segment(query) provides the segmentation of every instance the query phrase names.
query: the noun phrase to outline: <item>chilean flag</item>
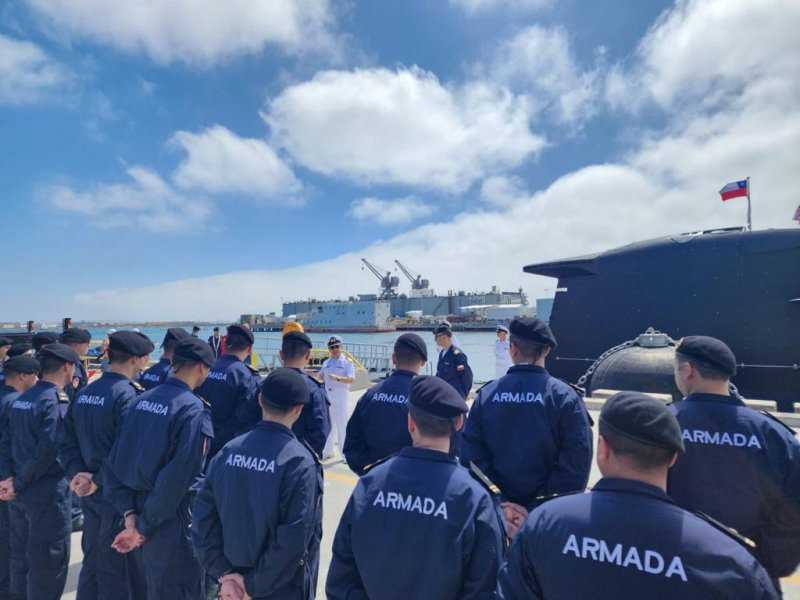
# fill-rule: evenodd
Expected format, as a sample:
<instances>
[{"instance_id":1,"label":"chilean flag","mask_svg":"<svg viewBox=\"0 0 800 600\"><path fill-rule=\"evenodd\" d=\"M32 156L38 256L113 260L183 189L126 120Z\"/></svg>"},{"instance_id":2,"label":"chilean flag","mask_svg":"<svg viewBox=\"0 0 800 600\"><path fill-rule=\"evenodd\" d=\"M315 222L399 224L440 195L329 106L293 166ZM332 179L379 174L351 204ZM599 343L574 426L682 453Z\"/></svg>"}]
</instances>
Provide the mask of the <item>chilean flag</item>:
<instances>
[{"instance_id":1,"label":"chilean flag","mask_svg":"<svg viewBox=\"0 0 800 600\"><path fill-rule=\"evenodd\" d=\"M738 197L745 197L749 195L748 183L747 179L726 184L719 192L723 201Z\"/></svg>"}]
</instances>

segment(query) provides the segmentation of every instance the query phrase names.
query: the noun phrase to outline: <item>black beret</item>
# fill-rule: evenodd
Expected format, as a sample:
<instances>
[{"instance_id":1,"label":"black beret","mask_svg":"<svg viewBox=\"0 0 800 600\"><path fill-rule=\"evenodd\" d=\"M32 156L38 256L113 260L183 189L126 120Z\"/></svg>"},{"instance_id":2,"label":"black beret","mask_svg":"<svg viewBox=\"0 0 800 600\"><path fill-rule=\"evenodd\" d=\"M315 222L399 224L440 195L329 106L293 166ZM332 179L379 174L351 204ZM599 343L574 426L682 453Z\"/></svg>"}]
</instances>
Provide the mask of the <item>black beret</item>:
<instances>
[{"instance_id":1,"label":"black beret","mask_svg":"<svg viewBox=\"0 0 800 600\"><path fill-rule=\"evenodd\" d=\"M40 354L43 357L55 358L64 362L77 364L80 360L80 357L76 351L70 346L62 343L53 343L45 346L41 349Z\"/></svg>"},{"instance_id":2,"label":"black beret","mask_svg":"<svg viewBox=\"0 0 800 600\"><path fill-rule=\"evenodd\" d=\"M442 333L451 332L452 328L450 323L446 321L442 321L434 327L433 332L435 336Z\"/></svg>"},{"instance_id":3,"label":"black beret","mask_svg":"<svg viewBox=\"0 0 800 600\"><path fill-rule=\"evenodd\" d=\"M80 344L89 343L91 340L91 335L89 331L79 328L69 328L62 333L59 338L59 342L66 344Z\"/></svg>"},{"instance_id":4,"label":"black beret","mask_svg":"<svg viewBox=\"0 0 800 600\"><path fill-rule=\"evenodd\" d=\"M232 324L227 327L227 334L230 335L232 334L241 336L248 340L250 344L254 343L254 335L250 330L243 326L239 324Z\"/></svg>"},{"instance_id":5,"label":"black beret","mask_svg":"<svg viewBox=\"0 0 800 600\"><path fill-rule=\"evenodd\" d=\"M11 338L5 337L0 337L0 347L3 346L13 345L13 341Z\"/></svg>"},{"instance_id":6,"label":"black beret","mask_svg":"<svg viewBox=\"0 0 800 600\"><path fill-rule=\"evenodd\" d=\"M307 384L304 377L296 370L289 368L278 368L270 373L259 387L265 403L280 407L290 408L296 405L303 405L310 402L310 396Z\"/></svg>"},{"instance_id":7,"label":"black beret","mask_svg":"<svg viewBox=\"0 0 800 600\"><path fill-rule=\"evenodd\" d=\"M410 404L416 408L433 416L445 419L453 418L468 412L468 407L464 399L454 387L442 379L434 376L417 376L412 381L410 395Z\"/></svg>"},{"instance_id":8,"label":"black beret","mask_svg":"<svg viewBox=\"0 0 800 600\"><path fill-rule=\"evenodd\" d=\"M140 332L128 331L123 330L115 332L109 336L109 348L130 354L137 357L145 356L151 353L154 349L154 345L150 339Z\"/></svg>"},{"instance_id":9,"label":"black beret","mask_svg":"<svg viewBox=\"0 0 800 600\"><path fill-rule=\"evenodd\" d=\"M7 353L7 357L14 357L22 355L28 352L33 350L32 345L26 342L22 342L20 343L16 343L11 346Z\"/></svg>"},{"instance_id":10,"label":"black beret","mask_svg":"<svg viewBox=\"0 0 800 600\"><path fill-rule=\"evenodd\" d=\"M394 347L396 351L400 347L409 349L415 352L421 356L421 358L427 361L427 347L424 341L419 335L412 333L405 333L400 335L396 341Z\"/></svg>"},{"instance_id":11,"label":"black beret","mask_svg":"<svg viewBox=\"0 0 800 600\"><path fill-rule=\"evenodd\" d=\"M557 344L555 337L547 324L540 320L532 317L517 317L512 320L509 325L509 330L511 334L529 342L548 345L555 348Z\"/></svg>"},{"instance_id":12,"label":"black beret","mask_svg":"<svg viewBox=\"0 0 800 600\"><path fill-rule=\"evenodd\" d=\"M199 326L195 325L192 327L192 331L194 332L202 330L201 329Z\"/></svg>"},{"instance_id":13,"label":"black beret","mask_svg":"<svg viewBox=\"0 0 800 600\"><path fill-rule=\"evenodd\" d=\"M188 336L178 342L174 350L173 356L194 362L203 362L209 367L213 367L216 359L212 349L208 343L193 336Z\"/></svg>"},{"instance_id":14,"label":"black beret","mask_svg":"<svg viewBox=\"0 0 800 600\"><path fill-rule=\"evenodd\" d=\"M34 349L38 351L45 345L57 342L59 338L59 334L55 332L42 332L34 334L31 341Z\"/></svg>"},{"instance_id":15,"label":"black beret","mask_svg":"<svg viewBox=\"0 0 800 600\"><path fill-rule=\"evenodd\" d=\"M161 347L164 347L169 340L174 340L178 341L190 335L185 329L178 327L168 328L163 340Z\"/></svg>"},{"instance_id":16,"label":"black beret","mask_svg":"<svg viewBox=\"0 0 800 600\"><path fill-rule=\"evenodd\" d=\"M3 365L5 371L12 371L18 373L24 373L29 374L38 373L40 370L40 362L29 356L16 356L4 362Z\"/></svg>"},{"instance_id":17,"label":"black beret","mask_svg":"<svg viewBox=\"0 0 800 600\"><path fill-rule=\"evenodd\" d=\"M736 374L736 358L728 346L720 340L709 336L688 336L681 339L676 346L676 353L687 357L701 365L732 377Z\"/></svg>"},{"instance_id":18,"label":"black beret","mask_svg":"<svg viewBox=\"0 0 800 600\"><path fill-rule=\"evenodd\" d=\"M299 342L304 344L311 348L313 345L310 339L304 332L296 331L289 331L283 336L282 341L285 342Z\"/></svg>"},{"instance_id":19,"label":"black beret","mask_svg":"<svg viewBox=\"0 0 800 600\"><path fill-rule=\"evenodd\" d=\"M650 396L639 392L624 391L613 395L604 403L599 416L601 424L618 434L642 443L665 448L681 452L685 452L680 425L675 416L665 403Z\"/></svg>"}]
</instances>

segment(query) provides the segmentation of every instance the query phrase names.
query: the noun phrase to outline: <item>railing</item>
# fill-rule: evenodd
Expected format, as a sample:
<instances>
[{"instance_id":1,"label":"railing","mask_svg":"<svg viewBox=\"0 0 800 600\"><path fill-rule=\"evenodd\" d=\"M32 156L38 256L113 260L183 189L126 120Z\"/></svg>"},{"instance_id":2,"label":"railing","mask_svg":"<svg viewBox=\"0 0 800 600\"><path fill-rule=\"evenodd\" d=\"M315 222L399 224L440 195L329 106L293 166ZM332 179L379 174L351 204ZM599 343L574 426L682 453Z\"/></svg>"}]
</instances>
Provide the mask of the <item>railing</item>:
<instances>
[{"instance_id":1,"label":"railing","mask_svg":"<svg viewBox=\"0 0 800 600\"><path fill-rule=\"evenodd\" d=\"M356 364L356 368L360 368L367 372L374 373L389 372L392 368L391 356L393 351L393 346L380 344L352 343L344 343L342 347L344 354ZM279 355L281 345L281 338L263 337L256 335L254 350L258 355L258 367L272 370L282 365ZM327 346L324 342L315 344L312 350L311 367L319 367L329 355Z\"/></svg>"}]
</instances>

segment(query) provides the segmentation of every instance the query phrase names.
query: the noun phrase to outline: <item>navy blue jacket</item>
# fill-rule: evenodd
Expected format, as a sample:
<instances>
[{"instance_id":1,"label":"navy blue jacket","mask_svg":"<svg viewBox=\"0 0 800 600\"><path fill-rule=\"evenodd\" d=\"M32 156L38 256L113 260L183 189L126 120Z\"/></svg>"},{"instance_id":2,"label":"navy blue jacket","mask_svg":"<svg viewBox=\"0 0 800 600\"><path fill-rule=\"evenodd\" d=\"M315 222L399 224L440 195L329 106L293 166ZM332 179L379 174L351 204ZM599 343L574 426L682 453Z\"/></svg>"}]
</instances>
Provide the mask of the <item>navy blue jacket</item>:
<instances>
[{"instance_id":1,"label":"navy blue jacket","mask_svg":"<svg viewBox=\"0 0 800 600\"><path fill-rule=\"evenodd\" d=\"M59 408L60 396L64 393L54 383L40 381L12 402L8 414L8 435L4 435L0 443L0 466L3 470L0 476L3 480L13 475L15 491L22 498L28 490L35 494L38 482L58 480L64 476L64 471L58 460L58 450L57 439L60 416Z\"/></svg>"},{"instance_id":2,"label":"navy blue jacket","mask_svg":"<svg viewBox=\"0 0 800 600\"><path fill-rule=\"evenodd\" d=\"M322 482L321 467L287 427L277 423L260 421L252 431L236 438L227 444L210 463L207 475L194 506L192 533L194 546L205 569L215 579L232 570L243 575L247 593L254 598L313 599L309 556L313 542L314 531L322 508Z\"/></svg>"},{"instance_id":3,"label":"navy blue jacket","mask_svg":"<svg viewBox=\"0 0 800 600\"><path fill-rule=\"evenodd\" d=\"M8 431L8 425L7 420L11 404L22 394L10 385L4 384L0 388L0 447L2 443L2 438L6 436ZM6 472L10 472L11 468L9 464L4 467L0 463L0 474Z\"/></svg>"},{"instance_id":4,"label":"navy blue jacket","mask_svg":"<svg viewBox=\"0 0 800 600\"><path fill-rule=\"evenodd\" d=\"M413 445L408 429L407 417L411 383L415 373L404 370L395 370L387 379L372 387L360 398L348 422L343 452L349 468L359 475L363 474L365 467L394 454L404 447Z\"/></svg>"},{"instance_id":5,"label":"navy blue jacket","mask_svg":"<svg viewBox=\"0 0 800 600\"><path fill-rule=\"evenodd\" d=\"M200 399L179 379L170 377L165 383L139 396L134 405L128 412L109 455L103 477L106 488L105 495L121 514L129 510L138 510L137 530L148 538L160 524L176 515L182 500L201 470L208 441L213 435L209 413Z\"/></svg>"},{"instance_id":6,"label":"navy blue jacket","mask_svg":"<svg viewBox=\"0 0 800 600\"><path fill-rule=\"evenodd\" d=\"M590 422L584 403L576 391L562 381L549 375L543 367L525 364L512 366L506 375L489 383L480 389L469 413L462 437L462 461L467 465L471 460L502 490L503 498L522 505L530 510L536 497L585 490L591 467L593 441Z\"/></svg>"},{"instance_id":7,"label":"navy blue jacket","mask_svg":"<svg viewBox=\"0 0 800 600\"><path fill-rule=\"evenodd\" d=\"M165 358L162 356L157 363L150 367L140 375L139 382L147 391L163 383L172 375L171 359Z\"/></svg>"},{"instance_id":8,"label":"navy blue jacket","mask_svg":"<svg viewBox=\"0 0 800 600\"><path fill-rule=\"evenodd\" d=\"M88 374L82 360L75 364L73 380L77 379L77 387L73 387L72 381L65 386L64 391L66 394L68 401L71 402L74 398L88 383Z\"/></svg>"},{"instance_id":9,"label":"navy blue jacket","mask_svg":"<svg viewBox=\"0 0 800 600\"><path fill-rule=\"evenodd\" d=\"M732 598L754 600L778 599L778 595L767 573L740 543L702 519L676 506L661 488L633 480L605 478L599 481L592 492L553 499L531 512L509 548L498 578L498 596L506 600L547 600L646 598L656 600Z\"/></svg>"},{"instance_id":10,"label":"navy blue jacket","mask_svg":"<svg viewBox=\"0 0 800 600\"><path fill-rule=\"evenodd\" d=\"M299 417L291 429L297 438L306 442L318 456L321 456L328 436L331 430L331 426L328 408L328 402L323 384L299 369L295 369L303 374L308 386L311 401L304 406Z\"/></svg>"},{"instance_id":11,"label":"navy blue jacket","mask_svg":"<svg viewBox=\"0 0 800 600\"><path fill-rule=\"evenodd\" d=\"M257 390L261 380L258 372L245 364L242 360L231 354L225 354L217 359L206 380L196 392L211 405L211 417L214 430L214 439L210 447L209 457L213 456L230 440L247 429L248 413L252 406L257 404Z\"/></svg>"},{"instance_id":12,"label":"navy blue jacket","mask_svg":"<svg viewBox=\"0 0 800 600\"><path fill-rule=\"evenodd\" d=\"M471 390L473 379L473 373L468 363L466 355L458 348L452 345L438 359L436 376L443 379L449 383L466 398Z\"/></svg>"},{"instance_id":13,"label":"navy blue jacket","mask_svg":"<svg viewBox=\"0 0 800 600\"><path fill-rule=\"evenodd\" d=\"M97 380L81 390L70 404L67 410L60 433L60 458L68 477L72 478L79 472L88 472L93 474L93 480L98 486L102 486L102 467L114 443L123 418L143 387L123 375L107 371Z\"/></svg>"},{"instance_id":14,"label":"navy blue jacket","mask_svg":"<svg viewBox=\"0 0 800 600\"><path fill-rule=\"evenodd\" d=\"M333 555L327 578L326 591L328 600L374 598L383 600L434 599L438 600L492 598L499 563L503 550L500 523L491 495L456 460L445 453L426 449L405 447L394 457L372 469L359 480L341 518L333 544Z\"/></svg>"},{"instance_id":15,"label":"navy blue jacket","mask_svg":"<svg viewBox=\"0 0 800 600\"><path fill-rule=\"evenodd\" d=\"M755 554L774 578L792 574L800 560L800 445L791 430L771 418L748 407L735 397L710 394L692 394L671 406L681 426L686 451L669 471L668 492L680 506L692 511L701 511L726 524L756 542Z\"/></svg>"}]
</instances>

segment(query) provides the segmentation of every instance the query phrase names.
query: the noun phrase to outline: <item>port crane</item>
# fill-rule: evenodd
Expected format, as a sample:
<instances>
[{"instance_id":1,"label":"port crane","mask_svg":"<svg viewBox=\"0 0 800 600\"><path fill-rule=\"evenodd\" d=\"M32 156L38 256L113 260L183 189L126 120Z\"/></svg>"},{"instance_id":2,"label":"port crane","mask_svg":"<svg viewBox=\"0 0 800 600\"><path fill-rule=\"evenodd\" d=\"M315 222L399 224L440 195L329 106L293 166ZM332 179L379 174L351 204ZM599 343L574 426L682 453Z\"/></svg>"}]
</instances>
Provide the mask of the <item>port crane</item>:
<instances>
[{"instance_id":1,"label":"port crane","mask_svg":"<svg viewBox=\"0 0 800 600\"><path fill-rule=\"evenodd\" d=\"M395 258L395 262L402 272L409 280L411 283L411 290L410 297L427 297L433 295L433 290L429 288L429 280L424 278L419 274L409 269L397 260Z\"/></svg>"},{"instance_id":2,"label":"port crane","mask_svg":"<svg viewBox=\"0 0 800 600\"><path fill-rule=\"evenodd\" d=\"M381 287L379 297L381 299L387 299L396 298L398 295L397 291L400 282L399 277L392 275L389 270L385 270L371 263L363 257L361 260L368 269L379 279Z\"/></svg>"}]
</instances>

